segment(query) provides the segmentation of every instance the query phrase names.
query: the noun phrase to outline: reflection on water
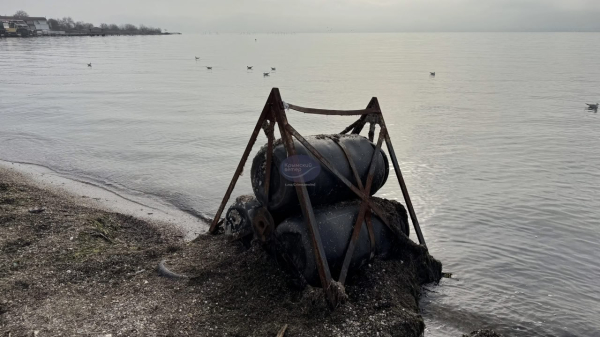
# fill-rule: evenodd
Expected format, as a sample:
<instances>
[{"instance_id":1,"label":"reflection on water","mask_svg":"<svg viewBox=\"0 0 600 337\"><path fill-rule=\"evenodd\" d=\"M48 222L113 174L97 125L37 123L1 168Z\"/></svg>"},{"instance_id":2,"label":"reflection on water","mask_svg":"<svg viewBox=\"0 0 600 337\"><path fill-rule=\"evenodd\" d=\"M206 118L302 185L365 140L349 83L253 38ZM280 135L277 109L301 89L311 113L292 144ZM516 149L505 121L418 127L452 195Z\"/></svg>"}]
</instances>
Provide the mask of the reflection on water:
<instances>
[{"instance_id":1,"label":"reflection on water","mask_svg":"<svg viewBox=\"0 0 600 337\"><path fill-rule=\"evenodd\" d=\"M512 336L596 336L600 330L600 266L597 262L600 238L600 171L599 116L584 105L598 100L600 81L600 34L518 34L400 34L264 35L255 43L254 37L231 35L13 39L0 40L0 48L5 56L0 64L0 159L41 164L70 175L134 193L149 193L186 210L214 214L271 87L279 87L285 101L304 106L345 109L364 108L372 96L378 97L430 250L456 278L443 281L439 287L431 287L423 301L423 312L428 325L427 336L443 336L489 326ZM350 117L309 116L290 111L289 120L303 134L338 132L354 120ZM403 198L392 178L379 194L388 198ZM251 193L247 171L233 195ZM262 75L276 67L268 78Z\"/></svg>"}]
</instances>

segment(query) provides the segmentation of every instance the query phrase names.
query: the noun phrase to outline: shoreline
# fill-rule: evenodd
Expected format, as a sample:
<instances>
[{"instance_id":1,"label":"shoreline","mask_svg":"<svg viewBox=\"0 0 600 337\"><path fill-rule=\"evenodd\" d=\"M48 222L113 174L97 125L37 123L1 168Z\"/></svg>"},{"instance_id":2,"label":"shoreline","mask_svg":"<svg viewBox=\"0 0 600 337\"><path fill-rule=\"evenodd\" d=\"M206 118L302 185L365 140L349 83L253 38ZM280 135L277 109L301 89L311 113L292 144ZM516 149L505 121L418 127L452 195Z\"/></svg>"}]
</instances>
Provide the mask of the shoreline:
<instances>
[{"instance_id":1,"label":"shoreline","mask_svg":"<svg viewBox=\"0 0 600 337\"><path fill-rule=\"evenodd\" d=\"M0 167L0 295L0 335L30 335L37 332L41 335L70 335L81 334L123 336L141 335L148 336L176 335L181 336L275 336L282 326L289 325L285 336L359 336L381 331L383 336L416 337L424 331L424 323L417 307L421 284L433 281L431 274L418 272L428 263L435 263L426 255L415 253L409 247L405 261L373 261L362 277L350 278L346 288L348 302L331 312L320 288L297 289L260 245L255 244L248 250L239 242L222 235L201 235L192 242L185 242L178 230L128 216L91 207L79 196L66 193L55 194L56 189L43 187L17 170ZM175 273L192 276L184 280L174 280L160 276L155 269L162 259ZM385 284L395 284L392 292Z\"/></svg>"},{"instance_id":2,"label":"shoreline","mask_svg":"<svg viewBox=\"0 0 600 337\"><path fill-rule=\"evenodd\" d=\"M320 288L297 288L276 264L274 259L256 242L248 249L224 235L200 235L193 242L185 241L179 228L94 207L88 198L68 193L49 182L44 185L25 173L0 165L0 335L17 336L85 335L102 336L276 336L283 326L288 327L284 337L345 336L419 337L424 332L425 324L420 314L419 303L423 285L438 280L442 265L410 240L401 241L401 259L374 260L348 279L346 284L347 302L331 311ZM189 275L184 279L174 279L161 276L156 270L159 263L166 260L169 268L178 274ZM492 332L485 331L468 335L479 337L499 337Z\"/></svg>"},{"instance_id":3,"label":"shoreline","mask_svg":"<svg viewBox=\"0 0 600 337\"><path fill-rule=\"evenodd\" d=\"M109 187L71 177L67 177L45 166L29 163L23 163L0 160L0 168L16 171L30 178L32 183L41 188L59 194L70 194L82 198L81 203L94 208L130 215L143 220L151 221L177 227L184 233L185 240L189 241L206 232L209 226L207 220L162 202L146 194L141 193L143 197L129 195L124 192L112 190Z\"/></svg>"}]
</instances>

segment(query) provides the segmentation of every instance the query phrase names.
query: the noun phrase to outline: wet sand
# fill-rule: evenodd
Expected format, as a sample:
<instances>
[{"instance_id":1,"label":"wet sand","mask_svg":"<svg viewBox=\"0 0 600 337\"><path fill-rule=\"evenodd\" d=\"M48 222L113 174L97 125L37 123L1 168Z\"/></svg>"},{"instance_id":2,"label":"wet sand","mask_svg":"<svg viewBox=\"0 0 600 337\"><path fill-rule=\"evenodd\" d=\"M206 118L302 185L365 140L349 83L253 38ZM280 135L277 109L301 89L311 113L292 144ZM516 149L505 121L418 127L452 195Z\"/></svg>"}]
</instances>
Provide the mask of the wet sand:
<instances>
[{"instance_id":1,"label":"wet sand","mask_svg":"<svg viewBox=\"0 0 600 337\"><path fill-rule=\"evenodd\" d=\"M180 226L145 220L87 205L83 197L53 189L44 188L16 170L0 167L0 336L49 336L64 335L123 336L275 336L287 324L286 336L420 336L425 324L419 312L418 299L423 290L422 285L439 279L436 261L413 244L407 243L402 259L384 261L376 260L348 280L346 291L349 297L345 304L333 311L328 308L320 289L308 288L301 290L294 287L268 254L256 244L246 251L239 242L231 242L223 235L202 235L192 242L185 240ZM158 275L156 267L164 258L173 271L190 276L185 279L171 279Z\"/></svg>"},{"instance_id":2,"label":"wet sand","mask_svg":"<svg viewBox=\"0 0 600 337\"><path fill-rule=\"evenodd\" d=\"M9 162L0 160L0 168L15 170L21 173L29 179L28 183L45 190L61 195L76 196L82 198L76 203L90 207L130 215L140 219L158 223L163 223L169 226L175 226L184 233L186 240L190 240L201 234L208 230L207 216L199 217L183 211L171 205L166 204L148 195L143 194L133 195L134 191L126 191L115 186L111 188L99 185L89 181L66 178L60 174L48 168L34 164Z\"/></svg>"}]
</instances>

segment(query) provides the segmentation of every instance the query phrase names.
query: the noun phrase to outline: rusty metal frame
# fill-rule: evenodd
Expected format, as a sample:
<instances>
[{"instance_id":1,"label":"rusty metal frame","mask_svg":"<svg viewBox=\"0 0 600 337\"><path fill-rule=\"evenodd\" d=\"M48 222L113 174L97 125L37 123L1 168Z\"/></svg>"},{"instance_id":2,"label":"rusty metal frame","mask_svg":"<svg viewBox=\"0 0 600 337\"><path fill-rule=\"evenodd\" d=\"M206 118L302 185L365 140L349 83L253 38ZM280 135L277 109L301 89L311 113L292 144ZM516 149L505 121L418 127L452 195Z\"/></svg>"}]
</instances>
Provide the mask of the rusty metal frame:
<instances>
[{"instance_id":1,"label":"rusty metal frame","mask_svg":"<svg viewBox=\"0 0 600 337\"><path fill-rule=\"evenodd\" d=\"M365 221L369 234L372 255L374 251L373 233L371 217L372 213L376 214L396 235L402 235L398 228L391 225L385 214L371 199L370 192L373 180L375 167L374 163L384 141L385 141L411 220L420 244L426 248L426 244L394 151L377 98L373 97L366 108L362 110L330 110L306 108L290 104L284 105L278 88L273 88L260 116L223 199L209 229L209 233L215 233L218 229L220 217L242 172L249 155L262 128L268 139L266 165L265 194L267 199L265 205L268 205L270 182L270 176L274 138L274 126L277 125L288 156L295 160L296 151L293 139L298 140L316 159L349 188L361 199L360 209L346 253L343 265L337 282L342 285L345 283L350 263L363 224ZM370 123L369 132L369 139L373 142L376 124L380 126L379 134L376 148L371 159L367 180L364 184L360 179L355 166L342 143L338 143L346 156L353 173L357 186L347 179L296 131L288 122L285 110L286 108L310 114L351 116L356 115L361 117L340 133L345 134L349 132L359 135L366 123ZM304 218L312 241L321 283L329 302L333 307L337 306L339 298L335 293L336 283L332 278L315 218L313 208L302 177L295 188Z\"/></svg>"}]
</instances>

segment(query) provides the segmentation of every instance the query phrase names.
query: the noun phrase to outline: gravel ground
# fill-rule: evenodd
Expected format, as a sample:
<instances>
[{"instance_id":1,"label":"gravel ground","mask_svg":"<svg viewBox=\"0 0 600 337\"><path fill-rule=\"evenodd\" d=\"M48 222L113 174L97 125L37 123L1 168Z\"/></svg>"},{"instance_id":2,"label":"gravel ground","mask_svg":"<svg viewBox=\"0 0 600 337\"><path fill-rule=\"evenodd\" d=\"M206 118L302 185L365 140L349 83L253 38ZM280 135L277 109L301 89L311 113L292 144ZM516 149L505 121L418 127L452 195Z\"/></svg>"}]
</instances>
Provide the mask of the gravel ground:
<instances>
[{"instance_id":1,"label":"gravel ground","mask_svg":"<svg viewBox=\"0 0 600 337\"><path fill-rule=\"evenodd\" d=\"M238 242L230 242L224 235L202 236L192 242L185 242L179 232L162 224L154 224L125 215L87 207L76 197L39 188L24 176L12 170L0 168L0 336L275 336L287 324L286 336L420 336L425 328L419 312L418 301L423 284L438 280L442 265L408 239L400 258L384 261L376 260L348 280L346 287L348 301L332 312L327 306L319 288L296 289L274 261L257 243L247 250ZM160 276L155 267L164 259L173 271L190 276L185 279L173 279Z\"/></svg>"}]
</instances>

